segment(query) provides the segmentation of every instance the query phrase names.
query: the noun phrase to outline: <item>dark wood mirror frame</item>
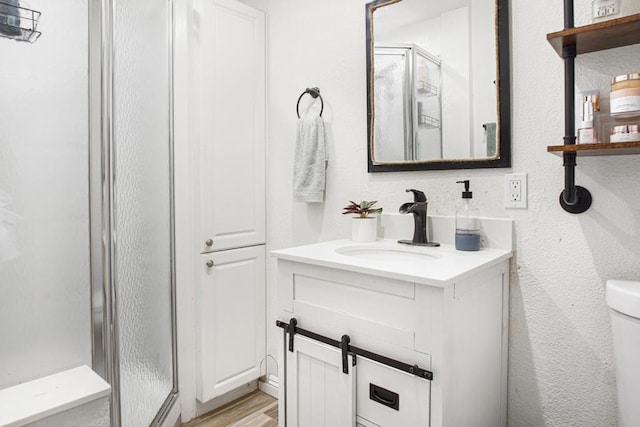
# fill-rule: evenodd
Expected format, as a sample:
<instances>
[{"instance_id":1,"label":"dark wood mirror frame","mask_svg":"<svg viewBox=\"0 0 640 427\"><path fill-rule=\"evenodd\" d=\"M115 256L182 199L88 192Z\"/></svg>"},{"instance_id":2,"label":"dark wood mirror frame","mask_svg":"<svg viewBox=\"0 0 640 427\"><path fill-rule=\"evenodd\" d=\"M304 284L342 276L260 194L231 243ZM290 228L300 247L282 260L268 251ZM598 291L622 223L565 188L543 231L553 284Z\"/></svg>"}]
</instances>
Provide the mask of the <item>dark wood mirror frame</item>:
<instances>
[{"instance_id":1,"label":"dark wood mirror frame","mask_svg":"<svg viewBox=\"0 0 640 427\"><path fill-rule=\"evenodd\" d=\"M397 3L402 0L375 0L366 4L366 61L367 95L368 172L384 172L463 169L488 168L506 168L511 167L511 134L510 81L509 0L496 0L496 21L497 67L498 73L497 80L498 114L498 152L496 157L483 159L453 159L401 162L378 163L373 161L374 118L373 113L373 70L372 55L374 46L372 21L374 12L377 8Z\"/></svg>"}]
</instances>

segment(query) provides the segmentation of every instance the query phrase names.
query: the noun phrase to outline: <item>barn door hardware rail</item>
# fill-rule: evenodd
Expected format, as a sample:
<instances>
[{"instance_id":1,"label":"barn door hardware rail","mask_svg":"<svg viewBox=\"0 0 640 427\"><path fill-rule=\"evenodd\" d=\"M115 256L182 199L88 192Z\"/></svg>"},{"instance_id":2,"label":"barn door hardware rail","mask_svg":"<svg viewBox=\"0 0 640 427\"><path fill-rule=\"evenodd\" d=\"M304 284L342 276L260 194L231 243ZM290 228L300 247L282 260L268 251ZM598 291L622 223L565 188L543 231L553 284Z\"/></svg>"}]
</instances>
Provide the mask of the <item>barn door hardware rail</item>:
<instances>
[{"instance_id":1,"label":"barn door hardware rail","mask_svg":"<svg viewBox=\"0 0 640 427\"><path fill-rule=\"evenodd\" d=\"M285 332L289 334L289 351L294 352L294 336L298 334L323 343L330 346L341 349L343 366L342 367L343 373L348 373L348 354L354 355L353 362L355 366L356 362L356 355L363 357L430 381L433 381L433 373L416 365L412 365L351 345L349 335L343 335L340 341L306 330L297 326L297 319L293 318L288 323L280 321L276 321L276 326L284 329Z\"/></svg>"}]
</instances>

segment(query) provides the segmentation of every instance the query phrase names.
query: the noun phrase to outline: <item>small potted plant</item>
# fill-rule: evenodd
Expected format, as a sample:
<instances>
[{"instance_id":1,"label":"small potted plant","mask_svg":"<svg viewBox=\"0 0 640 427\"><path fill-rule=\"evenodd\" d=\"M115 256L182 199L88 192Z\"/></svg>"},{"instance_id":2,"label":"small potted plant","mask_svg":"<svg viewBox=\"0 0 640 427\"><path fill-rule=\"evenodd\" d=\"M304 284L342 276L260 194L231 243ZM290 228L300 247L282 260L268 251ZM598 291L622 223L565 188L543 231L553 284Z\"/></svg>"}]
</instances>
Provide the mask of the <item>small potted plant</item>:
<instances>
[{"instance_id":1,"label":"small potted plant","mask_svg":"<svg viewBox=\"0 0 640 427\"><path fill-rule=\"evenodd\" d=\"M352 240L358 242L371 242L376 240L377 230L377 217L373 216L381 213L383 209L373 207L378 201L362 201L358 203L350 201L350 205L343 208L343 215L350 214L357 215L352 218Z\"/></svg>"}]
</instances>

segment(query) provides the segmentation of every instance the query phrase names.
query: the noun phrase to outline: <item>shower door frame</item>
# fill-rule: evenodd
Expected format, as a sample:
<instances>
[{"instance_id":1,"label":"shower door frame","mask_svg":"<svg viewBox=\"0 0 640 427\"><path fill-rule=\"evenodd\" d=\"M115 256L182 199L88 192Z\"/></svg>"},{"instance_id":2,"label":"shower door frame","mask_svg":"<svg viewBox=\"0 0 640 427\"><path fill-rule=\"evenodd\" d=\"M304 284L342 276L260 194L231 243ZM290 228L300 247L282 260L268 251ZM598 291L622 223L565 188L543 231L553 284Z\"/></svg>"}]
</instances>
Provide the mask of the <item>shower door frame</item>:
<instances>
[{"instance_id":1,"label":"shower door frame","mask_svg":"<svg viewBox=\"0 0 640 427\"><path fill-rule=\"evenodd\" d=\"M90 0L88 21L89 43L89 149L91 276L92 357L93 369L111 385L112 391L110 404L111 426L121 427L119 354L119 338L115 255L117 248L114 234L115 224L114 135L114 67L114 17L117 0ZM169 11L167 26L168 42L169 134L170 222L171 294L172 358L173 382L171 391L150 425L161 426L178 400L177 337L176 316L174 165L174 129L173 40L174 0L165 0Z\"/></svg>"}]
</instances>

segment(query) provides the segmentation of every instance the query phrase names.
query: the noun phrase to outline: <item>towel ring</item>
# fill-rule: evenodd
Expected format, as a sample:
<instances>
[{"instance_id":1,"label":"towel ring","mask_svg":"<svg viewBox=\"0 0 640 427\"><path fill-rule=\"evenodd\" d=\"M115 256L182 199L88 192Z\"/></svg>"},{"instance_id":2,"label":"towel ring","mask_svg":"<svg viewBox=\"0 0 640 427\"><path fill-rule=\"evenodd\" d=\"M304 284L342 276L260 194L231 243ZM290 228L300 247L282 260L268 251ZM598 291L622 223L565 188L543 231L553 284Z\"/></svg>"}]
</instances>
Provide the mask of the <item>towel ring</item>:
<instances>
[{"instance_id":1,"label":"towel ring","mask_svg":"<svg viewBox=\"0 0 640 427\"><path fill-rule=\"evenodd\" d=\"M296 109L297 117L300 118L299 109L299 105L300 101L305 94L308 94L314 98L314 99L319 97L321 102L321 106L320 117L322 117L323 109L324 108L323 99L321 95L320 94L320 90L317 86L312 88L307 88L299 97L297 103Z\"/></svg>"}]
</instances>

